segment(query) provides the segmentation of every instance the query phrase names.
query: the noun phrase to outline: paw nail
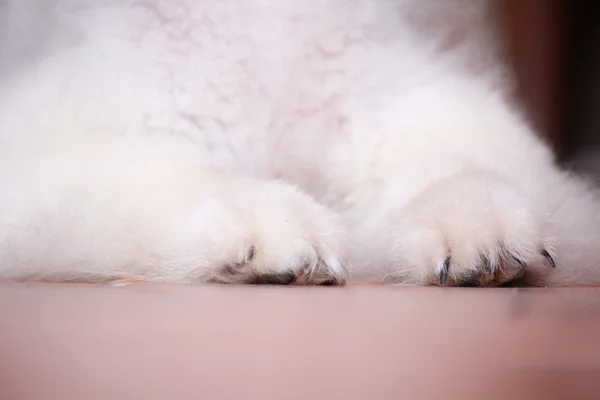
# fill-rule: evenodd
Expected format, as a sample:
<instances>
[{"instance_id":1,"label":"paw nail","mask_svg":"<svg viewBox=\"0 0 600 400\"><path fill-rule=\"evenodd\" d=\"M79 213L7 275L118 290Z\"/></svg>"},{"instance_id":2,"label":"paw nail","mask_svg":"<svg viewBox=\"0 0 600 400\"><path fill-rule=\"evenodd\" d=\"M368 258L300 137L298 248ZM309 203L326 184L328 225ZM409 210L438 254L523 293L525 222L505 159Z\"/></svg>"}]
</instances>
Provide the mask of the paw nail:
<instances>
[{"instance_id":1,"label":"paw nail","mask_svg":"<svg viewBox=\"0 0 600 400\"><path fill-rule=\"evenodd\" d=\"M447 281L448 273L446 270L442 270L440 274L440 286L445 286Z\"/></svg>"},{"instance_id":2,"label":"paw nail","mask_svg":"<svg viewBox=\"0 0 600 400\"><path fill-rule=\"evenodd\" d=\"M440 286L445 286L447 281L449 269L450 267L450 257L449 257L445 260L444 265L440 274Z\"/></svg>"},{"instance_id":3,"label":"paw nail","mask_svg":"<svg viewBox=\"0 0 600 400\"><path fill-rule=\"evenodd\" d=\"M492 273L492 269L490 260L485 256L483 256L483 268L486 275L491 275Z\"/></svg>"},{"instance_id":4,"label":"paw nail","mask_svg":"<svg viewBox=\"0 0 600 400\"><path fill-rule=\"evenodd\" d=\"M246 263L250 263L253 259L256 251L255 246L250 246L247 252L244 262Z\"/></svg>"},{"instance_id":5,"label":"paw nail","mask_svg":"<svg viewBox=\"0 0 600 400\"><path fill-rule=\"evenodd\" d=\"M547 250L544 249L541 251L542 257L543 255L553 268L557 267L552 257Z\"/></svg>"},{"instance_id":6,"label":"paw nail","mask_svg":"<svg viewBox=\"0 0 600 400\"><path fill-rule=\"evenodd\" d=\"M516 262L522 267L525 267L527 264L525 262L513 255L511 255L511 258Z\"/></svg>"}]
</instances>

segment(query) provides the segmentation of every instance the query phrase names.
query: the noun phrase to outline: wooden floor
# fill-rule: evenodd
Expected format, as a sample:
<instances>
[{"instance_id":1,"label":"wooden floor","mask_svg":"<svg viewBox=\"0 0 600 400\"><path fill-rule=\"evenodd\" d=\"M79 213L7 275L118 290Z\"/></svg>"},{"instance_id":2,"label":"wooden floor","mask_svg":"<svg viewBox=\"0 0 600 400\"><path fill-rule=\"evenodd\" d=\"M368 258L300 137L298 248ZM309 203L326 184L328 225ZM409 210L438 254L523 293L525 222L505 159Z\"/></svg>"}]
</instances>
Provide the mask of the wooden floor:
<instances>
[{"instance_id":1,"label":"wooden floor","mask_svg":"<svg viewBox=\"0 0 600 400\"><path fill-rule=\"evenodd\" d=\"M29 399L379 399L598 399L600 391L600 288L542 289L489 289L349 286L343 288L325 287L206 286L137 284L130 286L121 281L115 286L33 285L0 284L0 400Z\"/></svg>"}]
</instances>

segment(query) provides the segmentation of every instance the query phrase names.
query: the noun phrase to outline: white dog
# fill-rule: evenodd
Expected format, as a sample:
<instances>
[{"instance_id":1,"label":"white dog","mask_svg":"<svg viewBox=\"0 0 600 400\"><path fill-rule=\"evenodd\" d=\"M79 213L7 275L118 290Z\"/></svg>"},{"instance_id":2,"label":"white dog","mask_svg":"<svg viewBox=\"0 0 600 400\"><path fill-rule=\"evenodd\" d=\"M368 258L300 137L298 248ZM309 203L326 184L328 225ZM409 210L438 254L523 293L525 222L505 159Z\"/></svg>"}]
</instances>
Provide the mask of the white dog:
<instances>
[{"instance_id":1,"label":"white dog","mask_svg":"<svg viewBox=\"0 0 600 400\"><path fill-rule=\"evenodd\" d=\"M595 189L556 166L550 150L534 133L509 100L502 70L473 50L478 37L465 30L466 40L449 40L455 32L444 15L472 18L465 26L481 25L482 1L401 0L1 0L0 11L0 280L95 281L124 278L177 282L335 284L348 280L489 286L518 282L548 285L600 283L600 199Z\"/></svg>"}]
</instances>

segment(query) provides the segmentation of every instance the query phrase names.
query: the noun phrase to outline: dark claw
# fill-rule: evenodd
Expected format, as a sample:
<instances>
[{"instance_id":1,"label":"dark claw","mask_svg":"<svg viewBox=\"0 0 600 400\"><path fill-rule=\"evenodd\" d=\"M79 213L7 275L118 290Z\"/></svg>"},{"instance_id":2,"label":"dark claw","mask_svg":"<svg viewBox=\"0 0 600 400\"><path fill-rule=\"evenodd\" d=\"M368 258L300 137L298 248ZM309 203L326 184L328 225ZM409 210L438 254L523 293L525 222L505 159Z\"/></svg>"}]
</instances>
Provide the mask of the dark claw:
<instances>
[{"instance_id":1,"label":"dark claw","mask_svg":"<svg viewBox=\"0 0 600 400\"><path fill-rule=\"evenodd\" d=\"M490 260L486 256L482 256L483 260L483 268L486 275L491 275L492 273L492 269Z\"/></svg>"},{"instance_id":2,"label":"dark claw","mask_svg":"<svg viewBox=\"0 0 600 400\"><path fill-rule=\"evenodd\" d=\"M556 265L552 257L547 250L543 249L541 252L541 255L545 257L546 259L550 264L553 268L556 268Z\"/></svg>"},{"instance_id":3,"label":"dark claw","mask_svg":"<svg viewBox=\"0 0 600 400\"><path fill-rule=\"evenodd\" d=\"M440 286L445 286L447 281L449 269L450 267L450 257L449 257L445 260L444 265L440 274Z\"/></svg>"},{"instance_id":4,"label":"dark claw","mask_svg":"<svg viewBox=\"0 0 600 400\"><path fill-rule=\"evenodd\" d=\"M515 256L511 254L511 258L516 262L522 267L526 267L527 264L523 261Z\"/></svg>"},{"instance_id":5,"label":"dark claw","mask_svg":"<svg viewBox=\"0 0 600 400\"><path fill-rule=\"evenodd\" d=\"M246 263L250 263L253 259L255 255L256 251L256 249L254 245L253 245L251 246L250 246L247 252L244 262Z\"/></svg>"}]
</instances>

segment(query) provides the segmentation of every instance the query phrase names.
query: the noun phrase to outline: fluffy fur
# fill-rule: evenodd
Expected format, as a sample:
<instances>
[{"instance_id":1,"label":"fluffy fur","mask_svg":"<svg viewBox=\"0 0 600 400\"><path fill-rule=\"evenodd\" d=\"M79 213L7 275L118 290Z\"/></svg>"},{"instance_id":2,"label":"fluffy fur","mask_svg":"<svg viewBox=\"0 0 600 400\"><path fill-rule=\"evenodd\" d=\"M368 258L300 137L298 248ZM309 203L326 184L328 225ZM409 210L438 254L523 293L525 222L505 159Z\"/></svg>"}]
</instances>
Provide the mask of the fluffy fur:
<instances>
[{"instance_id":1,"label":"fluffy fur","mask_svg":"<svg viewBox=\"0 0 600 400\"><path fill-rule=\"evenodd\" d=\"M321 284L357 280L459 285L501 285L518 279L534 284L554 285L600 283L600 201L596 189L556 167L551 152L510 103L504 71L476 46L482 36L454 29L444 16L451 12L455 21L465 18L470 29L482 25L483 1L431 0L3 0L0 6L0 279L62 281L98 281L121 278L184 282Z\"/></svg>"}]
</instances>

